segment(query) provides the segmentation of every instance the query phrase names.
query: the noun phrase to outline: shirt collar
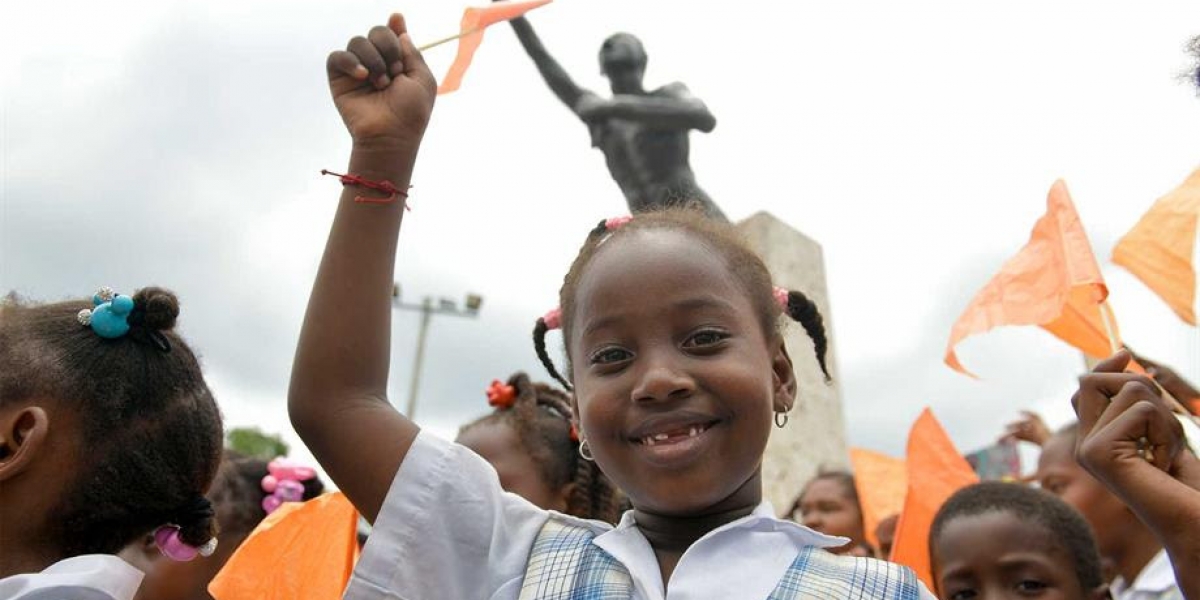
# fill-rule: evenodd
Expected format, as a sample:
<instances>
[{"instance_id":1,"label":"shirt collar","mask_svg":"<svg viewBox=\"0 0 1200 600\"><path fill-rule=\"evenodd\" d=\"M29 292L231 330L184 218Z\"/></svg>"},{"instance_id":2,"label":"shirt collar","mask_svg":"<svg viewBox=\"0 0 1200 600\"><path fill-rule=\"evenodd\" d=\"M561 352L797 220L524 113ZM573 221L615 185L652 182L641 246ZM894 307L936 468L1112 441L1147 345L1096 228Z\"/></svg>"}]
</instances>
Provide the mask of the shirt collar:
<instances>
[{"instance_id":1,"label":"shirt collar","mask_svg":"<svg viewBox=\"0 0 1200 600\"><path fill-rule=\"evenodd\" d=\"M1139 572L1132 585L1127 585L1123 578L1117 576L1112 585L1114 596L1118 596L1128 591L1136 592L1159 593L1177 586L1173 567L1165 550L1160 550L1148 564Z\"/></svg>"},{"instance_id":2,"label":"shirt collar","mask_svg":"<svg viewBox=\"0 0 1200 600\"><path fill-rule=\"evenodd\" d=\"M774 508L768 501L764 500L748 515L714 529L698 539L696 543L725 531L737 529L772 530L786 534L803 546L814 546L822 548L840 547L850 542L849 538L826 535L792 521L777 518ZM636 527L633 510L625 512L613 532L623 532ZM596 521L582 521L594 530Z\"/></svg>"}]
</instances>

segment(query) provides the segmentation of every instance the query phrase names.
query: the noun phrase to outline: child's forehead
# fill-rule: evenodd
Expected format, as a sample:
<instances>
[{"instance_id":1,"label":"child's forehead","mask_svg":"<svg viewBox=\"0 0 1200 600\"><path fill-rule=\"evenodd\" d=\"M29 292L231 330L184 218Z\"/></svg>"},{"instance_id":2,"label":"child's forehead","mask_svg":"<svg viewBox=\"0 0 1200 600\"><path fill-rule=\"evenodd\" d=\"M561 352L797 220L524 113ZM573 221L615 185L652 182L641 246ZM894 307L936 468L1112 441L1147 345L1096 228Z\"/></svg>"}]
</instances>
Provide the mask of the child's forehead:
<instances>
[{"instance_id":1,"label":"child's forehead","mask_svg":"<svg viewBox=\"0 0 1200 600\"><path fill-rule=\"evenodd\" d=\"M581 274L579 285L595 285L617 280L655 279L685 270L704 277L693 281L694 285L700 286L719 281L734 282L736 277L728 260L716 246L695 233L684 230L660 228L652 228L623 232L601 243L587 268Z\"/></svg>"},{"instance_id":2,"label":"child's forehead","mask_svg":"<svg viewBox=\"0 0 1200 600\"><path fill-rule=\"evenodd\" d=\"M687 236L667 231L648 231L631 235L611 240L602 247L581 275L576 286L575 294L577 311L584 312L611 305L614 300L637 296L640 302L656 302L681 293L702 292L707 295L721 297L731 304L743 305L748 299L747 292L726 261L716 250Z\"/></svg>"},{"instance_id":3,"label":"child's forehead","mask_svg":"<svg viewBox=\"0 0 1200 600\"><path fill-rule=\"evenodd\" d=\"M1041 554L1053 560L1061 560L1070 565L1069 552L1059 536L1043 520L1024 517L1012 511L1002 509L958 516L945 523L936 542L937 547L945 557L956 555L965 547L972 547L998 558L1002 555L1019 552L1027 554Z\"/></svg>"}]
</instances>

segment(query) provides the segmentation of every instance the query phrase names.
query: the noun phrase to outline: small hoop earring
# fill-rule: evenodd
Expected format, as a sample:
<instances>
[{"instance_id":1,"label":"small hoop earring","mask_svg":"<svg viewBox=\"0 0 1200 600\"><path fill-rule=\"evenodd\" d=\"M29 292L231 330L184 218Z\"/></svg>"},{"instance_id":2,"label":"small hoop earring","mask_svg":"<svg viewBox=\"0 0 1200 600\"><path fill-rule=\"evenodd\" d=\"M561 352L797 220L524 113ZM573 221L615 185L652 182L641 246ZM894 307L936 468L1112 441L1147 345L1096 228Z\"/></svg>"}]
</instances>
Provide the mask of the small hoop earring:
<instances>
[{"instance_id":1,"label":"small hoop earring","mask_svg":"<svg viewBox=\"0 0 1200 600\"><path fill-rule=\"evenodd\" d=\"M789 418L789 414L784 411L776 411L774 414L774 422L777 428L781 429L787 425Z\"/></svg>"},{"instance_id":2,"label":"small hoop earring","mask_svg":"<svg viewBox=\"0 0 1200 600\"><path fill-rule=\"evenodd\" d=\"M581 458L589 462L594 461L594 457L591 452L590 448L587 444L587 439L581 441L578 447L578 453Z\"/></svg>"}]
</instances>

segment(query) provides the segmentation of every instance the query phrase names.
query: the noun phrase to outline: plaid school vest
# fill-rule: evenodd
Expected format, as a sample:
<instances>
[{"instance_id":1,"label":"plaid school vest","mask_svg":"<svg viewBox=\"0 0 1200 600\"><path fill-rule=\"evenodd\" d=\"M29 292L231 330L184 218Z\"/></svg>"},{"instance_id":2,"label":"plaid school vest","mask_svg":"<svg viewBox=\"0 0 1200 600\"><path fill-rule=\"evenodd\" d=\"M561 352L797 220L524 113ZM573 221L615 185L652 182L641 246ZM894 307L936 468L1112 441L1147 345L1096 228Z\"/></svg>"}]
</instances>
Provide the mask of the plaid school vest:
<instances>
[{"instance_id":1,"label":"plaid school vest","mask_svg":"<svg viewBox=\"0 0 1200 600\"><path fill-rule=\"evenodd\" d=\"M633 585L628 571L608 553L591 543L595 534L587 528L564 524L552 518L543 527L533 545L520 594L518 600L627 600L632 596ZM919 587L912 569L895 564L871 559L839 556L811 547L805 547L797 556L767 600L856 599L919 600Z\"/></svg>"}]
</instances>

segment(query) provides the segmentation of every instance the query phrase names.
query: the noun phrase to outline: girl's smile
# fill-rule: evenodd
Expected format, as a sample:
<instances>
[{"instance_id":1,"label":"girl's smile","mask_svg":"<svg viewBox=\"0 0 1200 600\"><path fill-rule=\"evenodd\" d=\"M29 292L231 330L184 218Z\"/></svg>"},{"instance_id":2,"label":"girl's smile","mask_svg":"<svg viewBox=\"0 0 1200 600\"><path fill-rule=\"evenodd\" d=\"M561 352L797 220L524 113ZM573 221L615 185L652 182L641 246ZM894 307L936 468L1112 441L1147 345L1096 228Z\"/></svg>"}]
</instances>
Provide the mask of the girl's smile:
<instances>
[{"instance_id":1,"label":"girl's smile","mask_svg":"<svg viewBox=\"0 0 1200 600\"><path fill-rule=\"evenodd\" d=\"M710 430L721 423L721 419L701 413L687 410L669 414L652 416L636 427L628 439L641 447L644 459L648 462L664 467L681 467L703 456L713 436L709 435Z\"/></svg>"}]
</instances>

